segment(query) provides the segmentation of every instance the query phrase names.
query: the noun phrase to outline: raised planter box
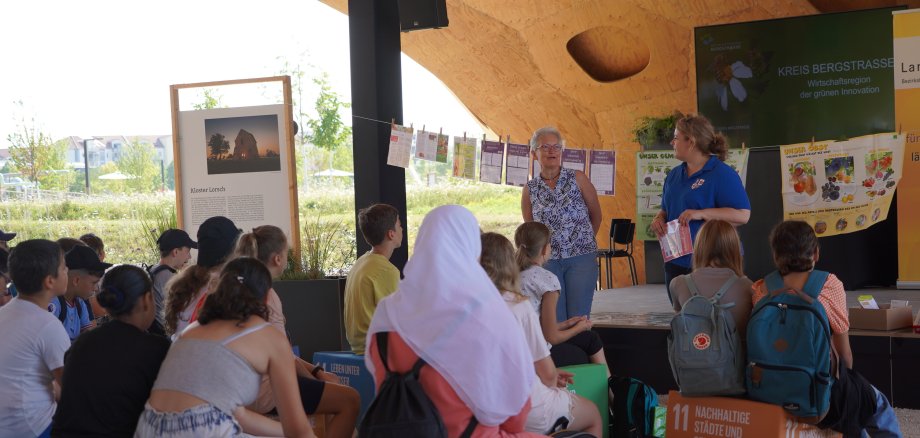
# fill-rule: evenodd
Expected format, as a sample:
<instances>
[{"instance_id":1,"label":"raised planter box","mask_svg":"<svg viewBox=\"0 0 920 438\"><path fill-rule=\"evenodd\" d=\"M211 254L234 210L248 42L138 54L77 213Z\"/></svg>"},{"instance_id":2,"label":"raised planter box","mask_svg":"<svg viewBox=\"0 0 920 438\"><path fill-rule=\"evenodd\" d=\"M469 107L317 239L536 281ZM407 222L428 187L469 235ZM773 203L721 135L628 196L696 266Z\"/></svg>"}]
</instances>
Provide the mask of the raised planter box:
<instances>
[{"instance_id":1,"label":"raised planter box","mask_svg":"<svg viewBox=\"0 0 920 438\"><path fill-rule=\"evenodd\" d=\"M344 292L345 278L316 280L281 280L273 282L273 287L280 297L286 319L286 328L293 345L299 349L300 357L308 361L312 360L313 354L318 351L336 351L349 349L344 330Z\"/></svg>"}]
</instances>

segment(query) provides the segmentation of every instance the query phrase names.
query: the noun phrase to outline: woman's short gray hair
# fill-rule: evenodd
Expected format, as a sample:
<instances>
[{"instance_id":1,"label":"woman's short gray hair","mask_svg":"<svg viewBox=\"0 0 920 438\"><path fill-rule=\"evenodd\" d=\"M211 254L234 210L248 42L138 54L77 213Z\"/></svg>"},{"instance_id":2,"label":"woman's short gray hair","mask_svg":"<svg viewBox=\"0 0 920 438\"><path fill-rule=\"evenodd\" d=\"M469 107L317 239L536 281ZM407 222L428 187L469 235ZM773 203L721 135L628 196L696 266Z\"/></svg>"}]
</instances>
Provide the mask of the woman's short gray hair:
<instances>
[{"instance_id":1,"label":"woman's short gray hair","mask_svg":"<svg viewBox=\"0 0 920 438\"><path fill-rule=\"evenodd\" d=\"M551 135L556 136L559 140L560 144L564 146L565 145L565 141L563 137L557 128L553 126L546 126L536 130L533 135L530 141L530 147L531 151L536 151L540 147L539 140L542 136Z\"/></svg>"}]
</instances>

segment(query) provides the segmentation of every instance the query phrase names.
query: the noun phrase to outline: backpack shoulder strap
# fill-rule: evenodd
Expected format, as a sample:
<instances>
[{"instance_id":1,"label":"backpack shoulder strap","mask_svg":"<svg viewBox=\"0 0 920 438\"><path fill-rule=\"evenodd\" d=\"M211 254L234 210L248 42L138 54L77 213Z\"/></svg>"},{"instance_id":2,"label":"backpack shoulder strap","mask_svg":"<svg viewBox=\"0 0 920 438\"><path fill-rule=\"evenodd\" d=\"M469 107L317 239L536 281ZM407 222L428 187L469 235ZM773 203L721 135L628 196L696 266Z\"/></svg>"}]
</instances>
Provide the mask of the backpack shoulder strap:
<instances>
[{"instance_id":1,"label":"backpack shoulder strap","mask_svg":"<svg viewBox=\"0 0 920 438\"><path fill-rule=\"evenodd\" d=\"M153 266L148 267L147 271L151 279L157 275L159 273L165 270L172 270L169 266L165 265L156 265L155 267Z\"/></svg>"},{"instance_id":2,"label":"backpack shoulder strap","mask_svg":"<svg viewBox=\"0 0 920 438\"><path fill-rule=\"evenodd\" d=\"M77 314L78 319L81 319L83 315L83 311L85 307L86 303L86 301L81 298L77 297L76 299L75 297L75 306Z\"/></svg>"},{"instance_id":3,"label":"backpack shoulder strap","mask_svg":"<svg viewBox=\"0 0 920 438\"><path fill-rule=\"evenodd\" d=\"M377 332L375 336L378 352L382 362L387 375L392 374L388 366L388 347L388 336L389 332Z\"/></svg>"},{"instance_id":4,"label":"backpack shoulder strap","mask_svg":"<svg viewBox=\"0 0 920 438\"><path fill-rule=\"evenodd\" d=\"M692 278L692 274L687 274L682 276L688 288L691 293L691 296L696 296L700 295L699 290L695 282Z\"/></svg>"},{"instance_id":5,"label":"backpack shoulder strap","mask_svg":"<svg viewBox=\"0 0 920 438\"><path fill-rule=\"evenodd\" d=\"M66 301L63 296L57 296L58 306L58 318L63 324L66 320L67 312Z\"/></svg>"},{"instance_id":6,"label":"backpack shoulder strap","mask_svg":"<svg viewBox=\"0 0 920 438\"><path fill-rule=\"evenodd\" d=\"M472 435L478 424L477 418L473 415L464 431L461 433L460 438L470 438Z\"/></svg>"},{"instance_id":7,"label":"backpack shoulder strap","mask_svg":"<svg viewBox=\"0 0 920 438\"><path fill-rule=\"evenodd\" d=\"M714 304L719 303L722 298L727 291L733 286L738 279L736 274L732 273L732 276L726 281L712 298L711 301ZM723 306L723 308L729 308L734 306L734 303L730 303Z\"/></svg>"},{"instance_id":8,"label":"backpack shoulder strap","mask_svg":"<svg viewBox=\"0 0 920 438\"><path fill-rule=\"evenodd\" d=\"M767 295L769 295L776 291L784 288L785 284L781 276L778 271L773 271L767 275L764 279L767 290Z\"/></svg>"},{"instance_id":9,"label":"backpack shoulder strap","mask_svg":"<svg viewBox=\"0 0 920 438\"><path fill-rule=\"evenodd\" d=\"M813 270L810 274L802 291L813 299L817 299L829 275L827 271Z\"/></svg>"}]
</instances>

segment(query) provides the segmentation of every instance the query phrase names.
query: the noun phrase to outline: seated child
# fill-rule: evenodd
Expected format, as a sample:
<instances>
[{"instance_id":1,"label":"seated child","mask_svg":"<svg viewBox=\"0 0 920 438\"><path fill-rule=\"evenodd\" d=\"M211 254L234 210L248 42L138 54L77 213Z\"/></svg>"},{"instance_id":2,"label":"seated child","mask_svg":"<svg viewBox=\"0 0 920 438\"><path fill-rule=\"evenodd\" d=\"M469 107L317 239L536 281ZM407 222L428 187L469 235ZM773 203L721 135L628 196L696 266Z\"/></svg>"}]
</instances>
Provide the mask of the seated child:
<instances>
[{"instance_id":1,"label":"seated child","mask_svg":"<svg viewBox=\"0 0 920 438\"><path fill-rule=\"evenodd\" d=\"M9 261L10 275L19 288L19 295L0 309L0 373L4 377L0 382L0 438L50 436L50 427L62 379L65 353L70 346L70 341L61 323L46 310L50 302L65 293L67 285L67 268L60 246L54 242L43 240L27 240L16 246L10 255Z\"/></svg>"},{"instance_id":2,"label":"seated child","mask_svg":"<svg viewBox=\"0 0 920 438\"><path fill-rule=\"evenodd\" d=\"M849 323L844 286L834 274L829 274L817 299L824 308L832 332L831 344L839 359L839 374L831 387L830 410L817 426L836 430L847 436L860 436L863 430L872 436L901 437L897 419L886 397L859 374L852 369L853 359L848 336ZM802 221L784 221L772 229L770 240L775 265L786 287L801 291L819 258L818 239L811 226ZM770 293L763 279L753 284L753 299L754 305Z\"/></svg>"},{"instance_id":3,"label":"seated child","mask_svg":"<svg viewBox=\"0 0 920 438\"><path fill-rule=\"evenodd\" d=\"M105 270L113 265L101 262L95 252L87 246L74 246L65 256L68 273L67 290L63 296L51 301L48 310L62 322L71 340L75 340L80 333L95 327L87 301L95 292L99 281L103 275Z\"/></svg>"},{"instance_id":4,"label":"seated child","mask_svg":"<svg viewBox=\"0 0 920 438\"><path fill-rule=\"evenodd\" d=\"M692 295L687 282L688 276L697 285L700 295L711 299L727 281L734 277L738 278L725 293L720 301L722 304L735 303L729 310L742 342L746 339L746 328L752 309L750 292L752 283L744 274L740 240L736 230L730 223L719 220L708 220L700 229L694 243L692 262L693 268L692 273L675 277L670 284L671 301L675 311L680 312L683 306Z\"/></svg>"},{"instance_id":5,"label":"seated child","mask_svg":"<svg viewBox=\"0 0 920 438\"><path fill-rule=\"evenodd\" d=\"M304 360L293 355L302 404L306 414L321 414L333 416L331 420L327 421L325 431L328 437L349 437L354 430L360 407L360 397L356 390L340 383L338 376ZM289 246L287 237L281 229L272 225L265 225L254 228L249 232L240 236L235 253L235 257L251 257L262 262L273 278L279 278L287 267ZM272 287L266 293L266 304L268 308L268 322L282 334L286 334L286 320L280 298ZM256 401L247 407L253 411L265 414L277 408L270 377L263 376Z\"/></svg>"},{"instance_id":6,"label":"seated child","mask_svg":"<svg viewBox=\"0 0 920 438\"><path fill-rule=\"evenodd\" d=\"M153 291L153 296L156 308L155 319L149 330L153 334L165 335L165 313L166 285L177 273L181 269L187 264L191 257L190 250L198 248L198 244L190 238L187 232L177 229L168 229L158 237L157 244L161 257L159 263L149 268L148 272L151 278Z\"/></svg>"},{"instance_id":7,"label":"seated child","mask_svg":"<svg viewBox=\"0 0 920 438\"><path fill-rule=\"evenodd\" d=\"M132 436L161 364L171 346L168 338L146 333L154 318L155 308L149 276L142 268L131 265L119 265L109 270L104 277L98 299L112 320L98 328L84 334L77 339L65 356L64 380L68 383L62 390L59 404L53 420L52 436Z\"/></svg>"},{"instance_id":8,"label":"seated child","mask_svg":"<svg viewBox=\"0 0 920 438\"><path fill-rule=\"evenodd\" d=\"M174 337L183 331L192 321L197 309L202 307L209 292L209 286L216 278L224 264L230 256L241 232L231 220L221 215L206 219L199 227L197 234L198 245L197 264L188 267L175 276L167 285L165 312L166 334Z\"/></svg>"},{"instance_id":9,"label":"seated child","mask_svg":"<svg viewBox=\"0 0 920 438\"><path fill-rule=\"evenodd\" d=\"M514 248L510 241L502 235L492 232L481 235L482 249L480 262L523 330L528 348L532 355L536 374L531 395L531 410L524 425L527 431L539 433L549 433L558 420L564 417L568 422L568 429L586 432L601 437L602 423L598 409L591 401L567 391L566 386L572 379L572 375L555 367L541 329L539 320L535 311L526 298L519 292L519 272L514 259Z\"/></svg>"},{"instance_id":10,"label":"seated child","mask_svg":"<svg viewBox=\"0 0 920 438\"><path fill-rule=\"evenodd\" d=\"M365 240L372 246L372 250L358 258L346 278L344 305L344 321L347 339L354 353L360 355L364 354L366 333L378 302L397 290L400 278L400 272L389 260L395 249L400 247L403 239L403 230L396 208L386 204L375 204L360 211L358 215L358 225Z\"/></svg>"},{"instance_id":11,"label":"seated child","mask_svg":"<svg viewBox=\"0 0 920 438\"><path fill-rule=\"evenodd\" d=\"M7 233L0 229L0 249L4 250L8 252L10 251L9 242L16 237L17 233Z\"/></svg>"},{"instance_id":12,"label":"seated child","mask_svg":"<svg viewBox=\"0 0 920 438\"><path fill-rule=\"evenodd\" d=\"M556 366L567 366L588 363L604 364L609 378L610 373L603 349L603 344L598 334L591 331L592 323L584 316L574 317L562 322L557 322L556 309L559 298L560 284L556 275L542 267L551 255L550 238L550 230L544 224L537 222L526 222L518 227L515 233L516 258L521 274L521 289L539 315L544 337L551 346L551 355Z\"/></svg>"}]
</instances>

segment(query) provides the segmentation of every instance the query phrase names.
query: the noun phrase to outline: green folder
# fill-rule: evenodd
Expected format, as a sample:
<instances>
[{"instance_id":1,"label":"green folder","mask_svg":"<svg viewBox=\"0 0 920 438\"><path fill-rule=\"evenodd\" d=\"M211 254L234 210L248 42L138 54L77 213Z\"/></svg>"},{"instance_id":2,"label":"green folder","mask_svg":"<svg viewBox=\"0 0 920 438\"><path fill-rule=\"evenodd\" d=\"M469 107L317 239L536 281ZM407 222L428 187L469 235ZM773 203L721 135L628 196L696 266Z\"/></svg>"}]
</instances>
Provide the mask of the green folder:
<instances>
[{"instance_id":1,"label":"green folder","mask_svg":"<svg viewBox=\"0 0 920 438\"><path fill-rule=\"evenodd\" d=\"M598 407L602 421L603 438L609 438L609 408L607 370L603 364L586 364L563 367L559 368L574 374L573 380L573 384L568 385L568 390L573 393L592 401Z\"/></svg>"}]
</instances>

